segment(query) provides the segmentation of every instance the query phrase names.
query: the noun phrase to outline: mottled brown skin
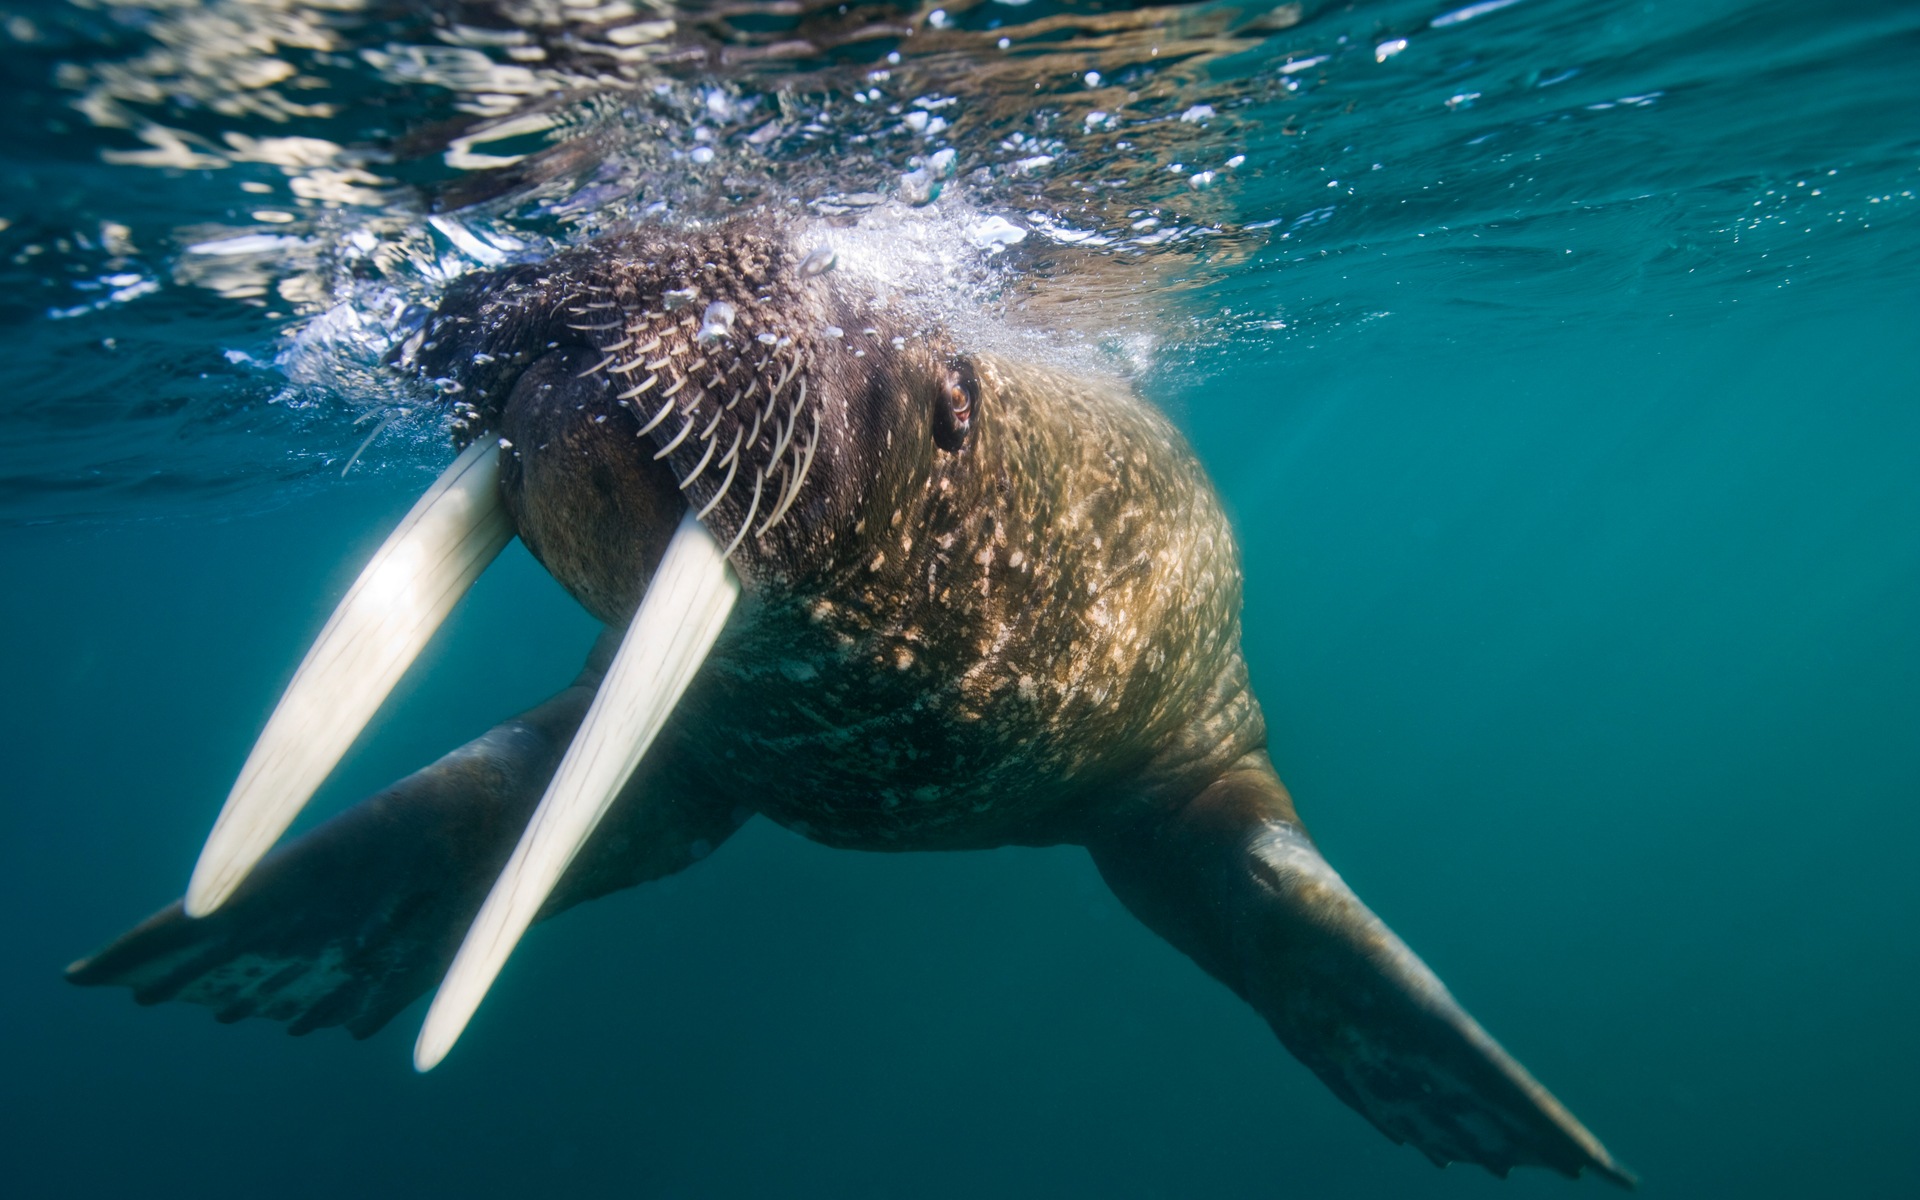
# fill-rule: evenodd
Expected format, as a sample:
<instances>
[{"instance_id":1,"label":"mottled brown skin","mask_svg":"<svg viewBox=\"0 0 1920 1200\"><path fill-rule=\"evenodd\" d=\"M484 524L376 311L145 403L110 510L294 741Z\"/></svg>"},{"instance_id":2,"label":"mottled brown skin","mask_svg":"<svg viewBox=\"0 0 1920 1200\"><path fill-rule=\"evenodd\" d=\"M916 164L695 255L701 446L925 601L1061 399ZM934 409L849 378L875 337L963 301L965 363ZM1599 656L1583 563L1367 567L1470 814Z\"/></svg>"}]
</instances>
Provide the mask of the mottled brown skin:
<instances>
[{"instance_id":1,"label":"mottled brown skin","mask_svg":"<svg viewBox=\"0 0 1920 1200\"><path fill-rule=\"evenodd\" d=\"M710 692L695 700L701 739L719 730L741 753L706 776L708 786L761 800L768 815L829 844L864 849L949 849L1080 840L1097 822L1182 800L1265 739L1239 650L1240 579L1225 518L1197 465L1166 421L1116 385L983 359L972 360L979 391L971 437L959 453L935 455L920 483L893 507L875 507L817 586L766 599L709 663ZM1102 481L1092 488L1062 490L1061 477Z\"/></svg>"},{"instance_id":2,"label":"mottled brown skin","mask_svg":"<svg viewBox=\"0 0 1920 1200\"><path fill-rule=\"evenodd\" d=\"M704 856L754 811L836 847L893 850L1080 843L1132 911L1258 1009L1292 1051L1380 1130L1439 1161L1473 1160L1500 1174L1525 1163L1631 1181L1594 1138L1470 1019L1431 972L1358 900L1315 850L1264 752L1265 729L1239 649L1240 573L1229 527L1202 469L1173 427L1123 384L975 354L876 305L858 279L808 269L809 234L784 227L735 226L694 233L636 235L464 284L404 355L457 399L459 436L501 439L503 496L523 541L584 606L618 630L631 615L681 513L690 506L731 553L744 596L695 682L545 912L672 872ZM437 980L577 726L611 652L610 633L573 688L276 853L215 916L194 923L170 908L70 972L77 982L127 984L139 999L206 1002L225 1020L254 1015L369 1034Z\"/></svg>"}]
</instances>

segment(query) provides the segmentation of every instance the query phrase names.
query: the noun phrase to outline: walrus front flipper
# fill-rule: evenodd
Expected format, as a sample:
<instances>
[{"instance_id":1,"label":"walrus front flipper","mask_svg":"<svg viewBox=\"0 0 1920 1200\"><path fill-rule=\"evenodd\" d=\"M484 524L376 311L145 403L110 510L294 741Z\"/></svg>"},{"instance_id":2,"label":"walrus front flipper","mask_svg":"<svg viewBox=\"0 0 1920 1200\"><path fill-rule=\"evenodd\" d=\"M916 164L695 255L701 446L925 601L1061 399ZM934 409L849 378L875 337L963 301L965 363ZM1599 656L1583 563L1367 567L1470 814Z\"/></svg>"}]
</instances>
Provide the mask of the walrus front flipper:
<instances>
[{"instance_id":1,"label":"walrus front flipper","mask_svg":"<svg viewBox=\"0 0 1920 1200\"><path fill-rule=\"evenodd\" d=\"M1440 980L1357 898L1314 848L1264 753L1246 758L1195 799L1162 822L1101 839L1091 849L1111 887L1138 917L1255 1006L1293 1053L1356 1110L1396 1142L1411 1143L1436 1163L1475 1161L1503 1178L1514 1166L1542 1165L1574 1177L1584 1168L1630 1188L1636 1181L1575 1118L1496 1043L1454 1000Z\"/></svg>"},{"instance_id":2,"label":"walrus front flipper","mask_svg":"<svg viewBox=\"0 0 1920 1200\"><path fill-rule=\"evenodd\" d=\"M368 1037L439 981L489 888L506 861L593 697L611 647L605 638L581 680L544 704L498 727L272 853L243 881L226 904L205 918L188 918L177 902L66 972L76 984L128 986L142 1005L174 1000L209 1005L223 1023L254 1016L287 1022L293 1034L342 1025L357 1037ZM636 804L645 782L637 777L601 832L611 836L585 848L542 914L548 917L578 902L678 870L733 831L731 814L657 793Z\"/></svg>"}]
</instances>

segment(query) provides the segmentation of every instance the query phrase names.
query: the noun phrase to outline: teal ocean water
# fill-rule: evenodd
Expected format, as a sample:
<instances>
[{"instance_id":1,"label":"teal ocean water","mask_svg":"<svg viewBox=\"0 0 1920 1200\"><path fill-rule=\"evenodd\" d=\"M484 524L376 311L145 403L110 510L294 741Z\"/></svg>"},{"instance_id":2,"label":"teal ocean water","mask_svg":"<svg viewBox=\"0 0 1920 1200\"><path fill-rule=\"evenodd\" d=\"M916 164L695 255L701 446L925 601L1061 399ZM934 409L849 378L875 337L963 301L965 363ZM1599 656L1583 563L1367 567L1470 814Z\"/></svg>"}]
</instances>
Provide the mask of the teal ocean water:
<instances>
[{"instance_id":1,"label":"teal ocean water","mask_svg":"<svg viewBox=\"0 0 1920 1200\"><path fill-rule=\"evenodd\" d=\"M1291 1058L1252 1011L1127 915L1077 848L886 856L833 852L758 820L696 868L541 926L520 950L453 1057L423 1077L408 1062L421 1005L366 1043L68 987L60 969L176 896L234 774L304 649L364 560L449 456L438 416L376 360L454 275L642 220L693 219L756 203L883 221L923 293L974 333L1133 377L1188 433L1231 508L1246 564L1246 644L1277 764L1330 860L1491 1031L1663 1197L1918 1196L1920 979L1920 13L1916 4L1407 2L1282 6L947 5L860 10L882 33L793 49L794 29L837 10L769 5L613 39L666 11L269 0L12 2L0 9L8 129L0 137L0 720L10 772L0 829L0 1190L13 1196L1392 1197L1599 1194L1605 1183L1432 1165L1381 1137ZM334 812L564 685L598 628L516 545L461 606L315 804Z\"/></svg>"}]
</instances>

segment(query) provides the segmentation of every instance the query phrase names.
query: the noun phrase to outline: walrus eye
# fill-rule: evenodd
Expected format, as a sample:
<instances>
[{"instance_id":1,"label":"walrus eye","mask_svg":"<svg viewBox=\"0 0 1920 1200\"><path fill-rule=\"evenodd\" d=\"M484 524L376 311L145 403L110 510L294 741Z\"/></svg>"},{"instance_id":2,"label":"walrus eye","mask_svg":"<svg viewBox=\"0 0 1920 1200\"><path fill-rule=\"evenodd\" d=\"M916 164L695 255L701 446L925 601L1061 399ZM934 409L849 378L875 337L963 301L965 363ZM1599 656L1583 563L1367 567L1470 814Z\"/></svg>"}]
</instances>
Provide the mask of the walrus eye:
<instances>
[{"instance_id":1,"label":"walrus eye","mask_svg":"<svg viewBox=\"0 0 1920 1200\"><path fill-rule=\"evenodd\" d=\"M976 414L977 383L969 363L962 359L941 369L939 380L939 397L934 415L933 430L935 443L943 450L957 453L964 445Z\"/></svg>"}]
</instances>

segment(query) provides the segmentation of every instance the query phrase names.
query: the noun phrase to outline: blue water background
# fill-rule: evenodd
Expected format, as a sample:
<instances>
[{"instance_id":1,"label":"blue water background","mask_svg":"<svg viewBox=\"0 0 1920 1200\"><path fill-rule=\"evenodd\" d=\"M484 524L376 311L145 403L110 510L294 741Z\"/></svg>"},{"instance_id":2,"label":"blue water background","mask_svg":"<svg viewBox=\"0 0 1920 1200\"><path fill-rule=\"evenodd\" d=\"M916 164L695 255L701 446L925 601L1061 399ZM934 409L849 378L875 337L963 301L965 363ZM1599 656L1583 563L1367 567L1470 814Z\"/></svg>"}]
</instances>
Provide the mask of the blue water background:
<instances>
[{"instance_id":1,"label":"blue water background","mask_svg":"<svg viewBox=\"0 0 1920 1200\"><path fill-rule=\"evenodd\" d=\"M1540 4L1416 34L1401 79L1355 75L1352 111L1286 134L1281 112L1250 136L1244 213L1306 224L1169 303L1197 321L1144 384L1186 427L1234 513L1247 567L1246 643L1280 769L1330 859L1489 1028L1663 1197L1916 1196L1920 870L1920 81L1916 8ZM437 465L429 448L342 478L293 457L298 421L263 406L273 384L221 352L267 344L271 323L180 288L57 322L23 266L6 309L7 526L0 528L0 718L11 775L0 817L0 1190L18 1196L1539 1196L1577 1186L1533 1171L1503 1182L1390 1145L1290 1058L1250 1010L1128 917L1077 849L888 857L832 852L757 821L694 870L572 913L529 938L448 1063L423 1078L407 1062L418 1008L364 1045L331 1030L308 1037L64 985L59 968L176 895L236 766L331 603ZM327 810L366 794L567 682L595 628L517 546L486 576L319 799ZM25 120L4 169L13 224L136 213L136 184L165 224L212 182L111 167ZM1313 220L1329 181L1372 177L1330 217ZM51 120L51 90L17 75L24 113ZM1588 108L1665 88L1653 104Z\"/></svg>"}]
</instances>

